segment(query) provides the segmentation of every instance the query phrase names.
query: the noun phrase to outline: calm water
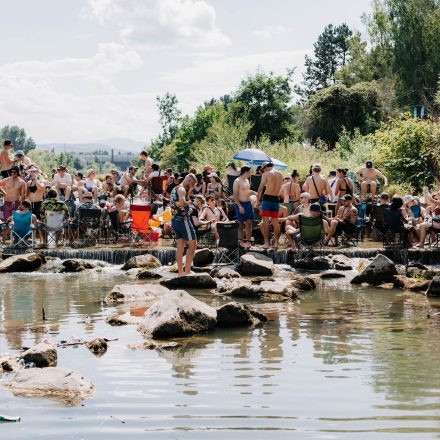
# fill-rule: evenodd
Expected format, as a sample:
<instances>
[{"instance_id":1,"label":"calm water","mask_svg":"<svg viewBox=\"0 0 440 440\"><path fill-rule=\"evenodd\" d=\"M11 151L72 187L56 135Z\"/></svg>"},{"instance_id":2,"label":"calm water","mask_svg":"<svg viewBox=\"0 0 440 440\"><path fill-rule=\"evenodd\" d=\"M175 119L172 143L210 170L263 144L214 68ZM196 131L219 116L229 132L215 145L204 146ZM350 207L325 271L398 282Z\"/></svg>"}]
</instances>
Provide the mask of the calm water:
<instances>
[{"instance_id":1,"label":"calm water","mask_svg":"<svg viewBox=\"0 0 440 440\"><path fill-rule=\"evenodd\" d=\"M6 389L0 387L0 413L23 417L19 424L0 424L0 439L105 439L136 438L173 439L264 439L271 438L302 439L428 439L440 437L440 318L426 319L427 312L436 311L439 304L429 303L423 296L379 289L352 288L344 281L330 282L298 303L268 304L260 306L274 320L261 327L253 329L228 330L189 340L186 346L174 352L134 351L128 349L127 344L143 341L135 326L113 328L104 322L105 317L115 312L115 308L104 305L100 301L115 283L128 280L121 275L88 273L69 275L50 274L16 275L1 275L0 312L0 352L18 352L20 347L29 346L44 339L58 341L75 337L90 339L94 337L118 338L103 357L97 358L84 347L58 349L58 365L71 368L88 376L96 386L95 396L76 406L49 399L31 399L15 397ZM220 300L200 291L197 297L217 306ZM47 321L43 324L41 308L44 303Z\"/></svg>"}]
</instances>

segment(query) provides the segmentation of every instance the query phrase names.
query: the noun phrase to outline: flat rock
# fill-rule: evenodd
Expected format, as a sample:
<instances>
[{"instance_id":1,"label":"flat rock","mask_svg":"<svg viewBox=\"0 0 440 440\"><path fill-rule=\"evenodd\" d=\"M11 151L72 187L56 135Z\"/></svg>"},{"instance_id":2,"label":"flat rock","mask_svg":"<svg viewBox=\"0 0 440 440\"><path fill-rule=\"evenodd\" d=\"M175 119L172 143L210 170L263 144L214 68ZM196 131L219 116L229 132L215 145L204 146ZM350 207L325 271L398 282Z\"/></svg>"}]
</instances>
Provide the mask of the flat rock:
<instances>
[{"instance_id":1,"label":"flat rock","mask_svg":"<svg viewBox=\"0 0 440 440\"><path fill-rule=\"evenodd\" d=\"M70 399L82 399L93 394L94 387L90 380L79 373L67 368L47 367L49 368L39 369L34 368L21 370L17 372L12 380L4 385L8 388L16 395L28 397L56 397Z\"/></svg>"},{"instance_id":2,"label":"flat rock","mask_svg":"<svg viewBox=\"0 0 440 440\"><path fill-rule=\"evenodd\" d=\"M202 267L207 266L213 263L214 261L214 257L215 257L214 253L211 249L205 248L201 249L199 249L195 252L193 260L193 265L198 267Z\"/></svg>"},{"instance_id":3,"label":"flat rock","mask_svg":"<svg viewBox=\"0 0 440 440\"><path fill-rule=\"evenodd\" d=\"M120 268L123 270L128 270L134 268L140 268L153 269L161 267L160 261L154 256L150 254L145 254L141 255L135 256L127 260L125 264Z\"/></svg>"},{"instance_id":4,"label":"flat rock","mask_svg":"<svg viewBox=\"0 0 440 440\"><path fill-rule=\"evenodd\" d=\"M240 278L241 277L239 273L233 269L228 267L224 267L220 268L214 268L210 273L211 276L221 279L227 278L226 279L236 278Z\"/></svg>"},{"instance_id":5,"label":"flat rock","mask_svg":"<svg viewBox=\"0 0 440 440\"><path fill-rule=\"evenodd\" d=\"M21 354L20 358L26 363L33 363L37 368L54 367L57 365L57 352L55 346L44 342L42 342L27 350Z\"/></svg>"},{"instance_id":6,"label":"flat rock","mask_svg":"<svg viewBox=\"0 0 440 440\"><path fill-rule=\"evenodd\" d=\"M252 284L259 284L264 281L275 281L275 278L271 276L260 276L258 277L254 277L250 280Z\"/></svg>"},{"instance_id":7,"label":"flat rock","mask_svg":"<svg viewBox=\"0 0 440 440\"><path fill-rule=\"evenodd\" d=\"M321 271L330 269L332 265L331 261L325 257L315 257L311 259L305 259L295 260L292 264L292 266L298 269L314 271Z\"/></svg>"},{"instance_id":8,"label":"flat rock","mask_svg":"<svg viewBox=\"0 0 440 440\"><path fill-rule=\"evenodd\" d=\"M360 274L354 277L351 281L352 284L360 284L365 282L371 285L378 285L382 283L394 282L394 278L397 274L396 266L391 260L382 254L378 254L365 268Z\"/></svg>"},{"instance_id":9,"label":"flat rock","mask_svg":"<svg viewBox=\"0 0 440 440\"><path fill-rule=\"evenodd\" d=\"M173 350L182 347L182 343L174 341L155 341L151 340L143 343L137 344L128 344L128 348L132 350L151 350L155 349L162 350Z\"/></svg>"},{"instance_id":10,"label":"flat rock","mask_svg":"<svg viewBox=\"0 0 440 440\"><path fill-rule=\"evenodd\" d=\"M0 355L0 375L3 373L10 373L15 372L23 368L23 366L14 358L8 353L7 353Z\"/></svg>"},{"instance_id":11,"label":"flat rock","mask_svg":"<svg viewBox=\"0 0 440 440\"><path fill-rule=\"evenodd\" d=\"M172 291L162 296L154 303L151 306L145 315L143 321L139 329L142 333L154 339L163 339L191 335L205 332L211 330L215 327L216 323L217 312L214 308L198 300L184 291L178 290Z\"/></svg>"},{"instance_id":12,"label":"flat rock","mask_svg":"<svg viewBox=\"0 0 440 440\"><path fill-rule=\"evenodd\" d=\"M440 297L440 276L435 276L430 283L427 292L427 296L430 297Z\"/></svg>"},{"instance_id":13,"label":"flat rock","mask_svg":"<svg viewBox=\"0 0 440 440\"><path fill-rule=\"evenodd\" d=\"M344 278L345 276L345 275L339 272L332 271L328 271L321 274L320 273L320 278L323 279L327 279Z\"/></svg>"},{"instance_id":14,"label":"flat rock","mask_svg":"<svg viewBox=\"0 0 440 440\"><path fill-rule=\"evenodd\" d=\"M160 296L170 291L169 289L157 284L121 284L119 285L115 285L112 290L105 298L105 302L109 304L129 302L150 302L156 300Z\"/></svg>"},{"instance_id":15,"label":"flat rock","mask_svg":"<svg viewBox=\"0 0 440 440\"><path fill-rule=\"evenodd\" d=\"M316 287L316 283L315 281L312 277L308 276L302 276L294 275L292 278L292 285L296 290L303 291L310 291L315 289Z\"/></svg>"},{"instance_id":16,"label":"flat rock","mask_svg":"<svg viewBox=\"0 0 440 440\"><path fill-rule=\"evenodd\" d=\"M240 261L239 267L239 271L242 275L251 276L271 276L275 271L273 260L269 257L265 255L253 252L249 252L241 256Z\"/></svg>"},{"instance_id":17,"label":"flat rock","mask_svg":"<svg viewBox=\"0 0 440 440\"><path fill-rule=\"evenodd\" d=\"M191 274L180 277L176 277L168 279L165 279L160 282L162 286L169 288L194 288L205 289L214 288L217 286L215 280L207 273L199 273L197 274Z\"/></svg>"},{"instance_id":18,"label":"flat rock","mask_svg":"<svg viewBox=\"0 0 440 440\"><path fill-rule=\"evenodd\" d=\"M334 265L334 269L340 271L348 271L353 270L353 267L350 265L348 265L340 263L335 263Z\"/></svg>"},{"instance_id":19,"label":"flat rock","mask_svg":"<svg viewBox=\"0 0 440 440\"><path fill-rule=\"evenodd\" d=\"M428 288L431 282L428 280L417 278L409 278L403 275L397 275L394 279L394 286L407 290L414 291L426 291Z\"/></svg>"},{"instance_id":20,"label":"flat rock","mask_svg":"<svg viewBox=\"0 0 440 440\"><path fill-rule=\"evenodd\" d=\"M159 273L153 270L149 269L143 269L139 270L136 276L139 279L160 279L164 277Z\"/></svg>"},{"instance_id":21,"label":"flat rock","mask_svg":"<svg viewBox=\"0 0 440 440\"><path fill-rule=\"evenodd\" d=\"M9 257L5 259L0 262L0 272L31 272L36 270L40 268L45 261L44 257L40 254L36 253L28 253L26 254L14 255Z\"/></svg>"},{"instance_id":22,"label":"flat rock","mask_svg":"<svg viewBox=\"0 0 440 440\"><path fill-rule=\"evenodd\" d=\"M240 298L247 298L268 301L284 301L296 298L297 296L296 292L291 288L284 285L280 285L276 282L265 281L258 286L256 285L249 285L245 284L234 288L227 293L230 296Z\"/></svg>"},{"instance_id":23,"label":"flat rock","mask_svg":"<svg viewBox=\"0 0 440 440\"><path fill-rule=\"evenodd\" d=\"M217 327L228 328L233 327L254 325L261 322L265 322L269 319L265 315L258 312L246 305L235 302L231 302L217 308Z\"/></svg>"},{"instance_id":24,"label":"flat rock","mask_svg":"<svg viewBox=\"0 0 440 440\"><path fill-rule=\"evenodd\" d=\"M63 268L62 268L61 272L66 273L80 272L88 269L92 269L96 267L97 266L88 261L79 259L67 259L62 262L62 264Z\"/></svg>"},{"instance_id":25,"label":"flat rock","mask_svg":"<svg viewBox=\"0 0 440 440\"><path fill-rule=\"evenodd\" d=\"M135 324L136 325L141 323L143 317L135 316L133 316L129 313L123 313L125 314L118 315L114 315L106 318L106 321L109 325L114 326L120 326L131 325Z\"/></svg>"},{"instance_id":26,"label":"flat rock","mask_svg":"<svg viewBox=\"0 0 440 440\"><path fill-rule=\"evenodd\" d=\"M101 355L105 353L108 349L108 345L106 340L102 338L97 338L88 342L87 341L86 347L93 353L97 355Z\"/></svg>"}]
</instances>

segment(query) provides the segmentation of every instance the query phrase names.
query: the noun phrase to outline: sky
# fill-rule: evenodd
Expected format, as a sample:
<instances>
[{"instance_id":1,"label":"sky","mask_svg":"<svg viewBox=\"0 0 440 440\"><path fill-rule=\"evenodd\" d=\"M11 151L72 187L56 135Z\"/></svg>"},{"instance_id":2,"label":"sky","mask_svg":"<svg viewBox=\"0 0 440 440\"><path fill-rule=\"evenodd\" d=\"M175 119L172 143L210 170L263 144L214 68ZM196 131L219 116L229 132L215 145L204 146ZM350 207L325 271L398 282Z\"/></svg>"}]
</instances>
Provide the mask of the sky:
<instances>
[{"instance_id":1,"label":"sky","mask_svg":"<svg viewBox=\"0 0 440 440\"><path fill-rule=\"evenodd\" d=\"M159 133L156 97L167 92L175 93L184 114L192 114L204 101L235 91L242 79L259 69L284 75L288 68L296 68L293 81L300 82L304 67L304 56L313 52L313 44L326 25L346 23L353 29L365 32L360 16L371 9L371 0L89 0L2 0L2 28L0 42L0 125L20 125L39 143L62 142L70 143L89 142L113 137L130 138L147 143Z\"/></svg>"}]
</instances>

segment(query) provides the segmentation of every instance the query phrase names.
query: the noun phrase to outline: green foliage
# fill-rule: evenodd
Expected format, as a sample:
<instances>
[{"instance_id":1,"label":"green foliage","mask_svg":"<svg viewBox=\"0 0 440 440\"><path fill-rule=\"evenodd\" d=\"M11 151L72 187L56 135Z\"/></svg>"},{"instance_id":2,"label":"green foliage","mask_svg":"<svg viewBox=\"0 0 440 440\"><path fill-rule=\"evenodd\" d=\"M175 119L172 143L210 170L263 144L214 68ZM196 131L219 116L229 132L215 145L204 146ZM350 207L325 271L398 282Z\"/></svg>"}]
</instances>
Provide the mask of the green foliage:
<instances>
[{"instance_id":1,"label":"green foliage","mask_svg":"<svg viewBox=\"0 0 440 440\"><path fill-rule=\"evenodd\" d=\"M8 125L3 127L0 131L0 138L4 140L7 139L11 140L15 151L19 150L23 150L26 155L31 149L32 150L36 148L36 144L32 137L27 137L26 133L24 129L17 126L10 126Z\"/></svg>"},{"instance_id":2,"label":"green foliage","mask_svg":"<svg viewBox=\"0 0 440 440\"><path fill-rule=\"evenodd\" d=\"M391 120L388 124L383 124L381 128L369 137L374 142L373 159L393 181L410 184L416 191L421 191L423 186L431 186L434 182L434 176L438 174L440 159L440 128L438 124L428 120L411 119L409 116Z\"/></svg>"},{"instance_id":3,"label":"green foliage","mask_svg":"<svg viewBox=\"0 0 440 440\"><path fill-rule=\"evenodd\" d=\"M234 95L233 103L228 105L232 122L243 121L251 125L248 135L248 141L252 142L257 141L266 135L271 141L276 141L288 137L291 133L291 128L292 118L289 106L291 98L290 76L292 72L285 76L276 76L272 73L268 74L260 71L253 76L250 76L241 82L238 90Z\"/></svg>"},{"instance_id":4,"label":"green foliage","mask_svg":"<svg viewBox=\"0 0 440 440\"><path fill-rule=\"evenodd\" d=\"M344 128L351 134L357 128L361 134L365 135L371 132L378 127L383 114L379 97L375 83L360 83L348 88L342 84L329 87L318 92L310 99L306 107L307 125L307 134L314 141L320 139L333 148L338 140L340 135Z\"/></svg>"}]
</instances>

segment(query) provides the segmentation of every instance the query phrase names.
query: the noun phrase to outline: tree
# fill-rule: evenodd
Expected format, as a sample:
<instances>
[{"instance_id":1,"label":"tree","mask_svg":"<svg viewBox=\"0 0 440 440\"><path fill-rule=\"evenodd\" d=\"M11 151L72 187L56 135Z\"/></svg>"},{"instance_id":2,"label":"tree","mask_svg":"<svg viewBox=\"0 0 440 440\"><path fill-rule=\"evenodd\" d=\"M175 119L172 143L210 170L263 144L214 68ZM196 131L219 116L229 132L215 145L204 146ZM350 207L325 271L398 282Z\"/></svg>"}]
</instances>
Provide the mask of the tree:
<instances>
[{"instance_id":1,"label":"tree","mask_svg":"<svg viewBox=\"0 0 440 440\"><path fill-rule=\"evenodd\" d=\"M322 140L333 148L338 140L341 133L344 129L352 135L357 128L360 134L365 135L375 130L380 124L383 114L378 93L375 82L372 83L360 83L350 87L340 84L335 85L319 91L310 99L306 107L307 133L311 140L314 142L318 139Z\"/></svg>"},{"instance_id":2,"label":"tree","mask_svg":"<svg viewBox=\"0 0 440 440\"><path fill-rule=\"evenodd\" d=\"M10 126L8 125L3 127L0 131L0 138L7 139L11 140L15 150L23 150L26 155L30 150L31 150L36 148L36 144L32 137L27 137L26 133L24 129L17 126Z\"/></svg>"},{"instance_id":3,"label":"tree","mask_svg":"<svg viewBox=\"0 0 440 440\"><path fill-rule=\"evenodd\" d=\"M438 46L440 39L440 0L376 0L373 13L370 17L370 33L373 45L373 53L379 48L380 55L379 60L385 60L385 64L389 64L397 79L398 102L402 105L413 105L420 104L431 105L434 101L440 70L440 53Z\"/></svg>"},{"instance_id":4,"label":"tree","mask_svg":"<svg viewBox=\"0 0 440 440\"><path fill-rule=\"evenodd\" d=\"M303 76L304 80L303 87L297 87L296 92L305 99L307 99L319 90L336 83L336 79L335 75L338 69L349 61L349 42L353 34L345 23L335 27L331 24L326 27L314 45L314 58L305 57L305 63L306 71Z\"/></svg>"},{"instance_id":5,"label":"tree","mask_svg":"<svg viewBox=\"0 0 440 440\"><path fill-rule=\"evenodd\" d=\"M162 97L158 96L156 99L159 113L159 121L161 126L162 132L156 139L152 141L149 151L154 160L159 160L161 155L161 151L163 147L171 142L175 137L181 121L181 110L177 107L178 103L176 95L168 92Z\"/></svg>"},{"instance_id":6,"label":"tree","mask_svg":"<svg viewBox=\"0 0 440 440\"><path fill-rule=\"evenodd\" d=\"M248 134L248 141L256 141L265 135L272 141L276 141L289 136L291 132L291 126L292 118L289 110L290 106L291 94L290 80L292 72L288 72L287 76L276 76L272 73L257 72L254 76L250 76L244 80L242 80L238 90L234 95L232 104L229 104L229 112L233 123L235 124L239 121L248 122L251 127Z\"/></svg>"}]
</instances>

